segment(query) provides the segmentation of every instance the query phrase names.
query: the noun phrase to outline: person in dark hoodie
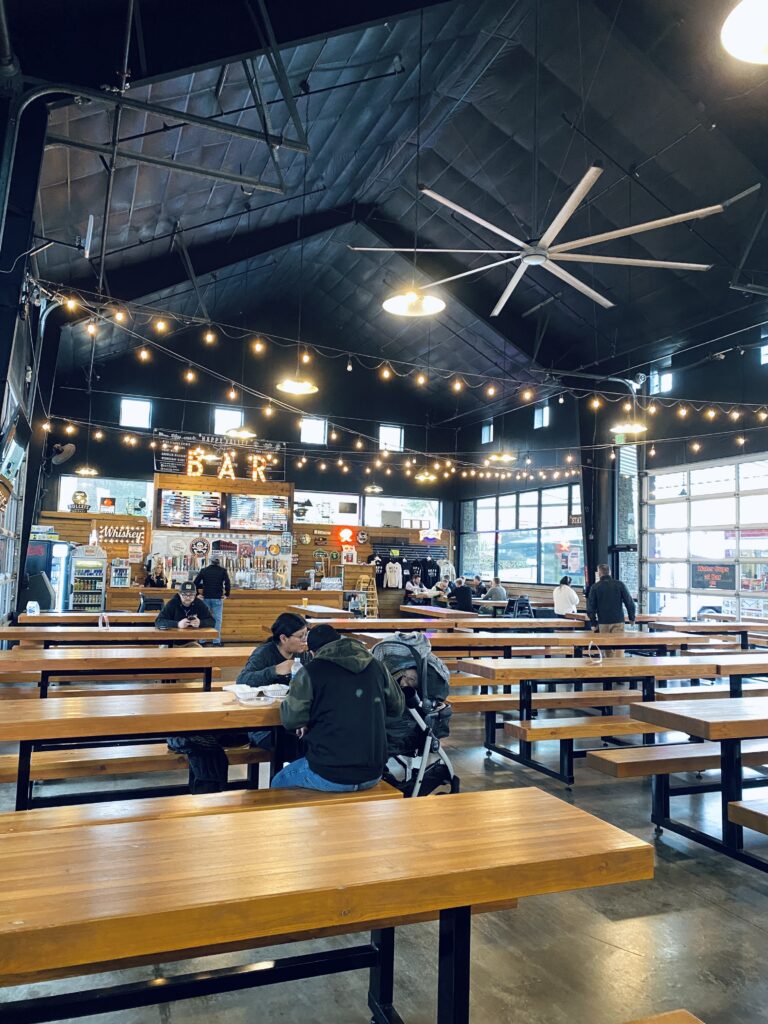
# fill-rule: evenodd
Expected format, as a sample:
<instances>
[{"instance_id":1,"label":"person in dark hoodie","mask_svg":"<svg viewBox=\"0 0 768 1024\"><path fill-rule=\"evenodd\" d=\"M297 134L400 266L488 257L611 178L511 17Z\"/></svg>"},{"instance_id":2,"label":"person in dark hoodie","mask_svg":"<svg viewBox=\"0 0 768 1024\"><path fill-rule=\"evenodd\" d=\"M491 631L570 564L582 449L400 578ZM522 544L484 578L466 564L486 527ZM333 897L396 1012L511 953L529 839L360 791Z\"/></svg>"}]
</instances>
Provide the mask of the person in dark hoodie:
<instances>
[{"instance_id":1,"label":"person in dark hoodie","mask_svg":"<svg viewBox=\"0 0 768 1024\"><path fill-rule=\"evenodd\" d=\"M183 629L213 628L215 624L213 615L205 603L197 597L197 592L194 583L187 581L180 583L178 593L165 604L155 620L155 627L160 630Z\"/></svg>"},{"instance_id":2,"label":"person in dark hoodie","mask_svg":"<svg viewBox=\"0 0 768 1024\"><path fill-rule=\"evenodd\" d=\"M379 782L385 769L387 757L386 716L400 716L404 709L403 693L384 665L376 661L360 641L342 636L330 625L320 624L309 631L308 645L314 659L293 677L288 695L281 706L281 720L286 730L296 730L306 741L306 756L287 765L274 777L272 788L295 787L326 791L347 792L371 788Z\"/></svg>"}]
</instances>

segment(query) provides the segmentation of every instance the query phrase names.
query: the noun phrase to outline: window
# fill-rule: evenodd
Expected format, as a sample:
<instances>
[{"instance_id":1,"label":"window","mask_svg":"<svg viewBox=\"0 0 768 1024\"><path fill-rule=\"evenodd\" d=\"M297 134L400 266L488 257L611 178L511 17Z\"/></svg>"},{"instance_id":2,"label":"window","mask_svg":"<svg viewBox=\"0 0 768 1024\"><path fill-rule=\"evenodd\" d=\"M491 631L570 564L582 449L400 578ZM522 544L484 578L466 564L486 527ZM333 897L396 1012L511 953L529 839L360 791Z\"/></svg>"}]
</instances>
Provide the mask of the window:
<instances>
[{"instance_id":1,"label":"window","mask_svg":"<svg viewBox=\"0 0 768 1024\"><path fill-rule=\"evenodd\" d=\"M301 421L301 441L303 444L316 445L325 445L327 442L327 420L323 418L303 417Z\"/></svg>"},{"instance_id":2,"label":"window","mask_svg":"<svg viewBox=\"0 0 768 1024\"><path fill-rule=\"evenodd\" d=\"M228 430L238 430L242 428L243 424L243 410L229 407L216 407L214 410L214 434L221 436L227 436Z\"/></svg>"},{"instance_id":3,"label":"window","mask_svg":"<svg viewBox=\"0 0 768 1024\"><path fill-rule=\"evenodd\" d=\"M395 425L384 424L380 424L379 431L379 449L395 452L403 452L403 428Z\"/></svg>"},{"instance_id":4,"label":"window","mask_svg":"<svg viewBox=\"0 0 768 1024\"><path fill-rule=\"evenodd\" d=\"M768 345L762 345L760 348L760 365L768 365Z\"/></svg>"},{"instance_id":5,"label":"window","mask_svg":"<svg viewBox=\"0 0 768 1024\"><path fill-rule=\"evenodd\" d=\"M540 554L541 565L540 578L542 582L556 582L564 575L571 576L575 584L584 585L584 564L583 537L581 528L567 528L563 529L541 529Z\"/></svg>"},{"instance_id":6,"label":"window","mask_svg":"<svg viewBox=\"0 0 768 1024\"><path fill-rule=\"evenodd\" d=\"M501 580L534 583L538 581L538 555L537 550L538 530L517 530L499 533L498 554L498 574Z\"/></svg>"},{"instance_id":7,"label":"window","mask_svg":"<svg viewBox=\"0 0 768 1024\"><path fill-rule=\"evenodd\" d=\"M534 429L548 428L550 420L550 409L549 405L544 405L534 408Z\"/></svg>"},{"instance_id":8,"label":"window","mask_svg":"<svg viewBox=\"0 0 768 1024\"><path fill-rule=\"evenodd\" d=\"M120 402L120 426L138 429L149 429L151 422L152 402L147 400L122 398Z\"/></svg>"},{"instance_id":9,"label":"window","mask_svg":"<svg viewBox=\"0 0 768 1024\"><path fill-rule=\"evenodd\" d=\"M476 506L476 529L481 532L486 531L496 531L496 498L484 498L478 500Z\"/></svg>"},{"instance_id":10,"label":"window","mask_svg":"<svg viewBox=\"0 0 768 1024\"><path fill-rule=\"evenodd\" d=\"M481 427L481 444L489 444L493 442L494 436L494 427L493 420L490 420L483 423Z\"/></svg>"},{"instance_id":11,"label":"window","mask_svg":"<svg viewBox=\"0 0 768 1024\"><path fill-rule=\"evenodd\" d=\"M673 386L673 375L671 371L664 371L652 370L650 374L649 383L649 389L651 394L667 393L671 391Z\"/></svg>"}]
</instances>

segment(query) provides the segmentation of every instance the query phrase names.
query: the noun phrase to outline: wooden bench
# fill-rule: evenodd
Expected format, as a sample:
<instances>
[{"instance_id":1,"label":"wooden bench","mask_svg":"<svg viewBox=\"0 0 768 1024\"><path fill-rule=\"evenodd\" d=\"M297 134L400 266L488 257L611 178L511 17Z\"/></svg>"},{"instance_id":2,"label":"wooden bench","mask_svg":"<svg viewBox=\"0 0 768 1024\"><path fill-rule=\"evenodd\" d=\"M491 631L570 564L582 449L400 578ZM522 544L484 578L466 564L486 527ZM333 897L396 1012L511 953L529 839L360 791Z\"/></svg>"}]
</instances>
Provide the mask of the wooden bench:
<instances>
[{"instance_id":1,"label":"wooden bench","mask_svg":"<svg viewBox=\"0 0 768 1024\"><path fill-rule=\"evenodd\" d=\"M51 750L33 752L31 763L31 781L48 781L110 775L131 775L145 773L185 770L189 767L186 755L169 751L163 743L138 744ZM271 762L271 751L243 746L226 749L230 765L249 765ZM18 762L16 755L1 755L0 760L0 783L12 783L16 781Z\"/></svg>"},{"instance_id":2,"label":"wooden bench","mask_svg":"<svg viewBox=\"0 0 768 1024\"><path fill-rule=\"evenodd\" d=\"M685 1010L675 1010L644 1018L627 1023L629 1024L704 1024L701 1020Z\"/></svg>"},{"instance_id":3,"label":"wooden bench","mask_svg":"<svg viewBox=\"0 0 768 1024\"><path fill-rule=\"evenodd\" d=\"M747 801L729 802L728 807L728 816L730 821L764 834L768 834L768 798L759 798ZM741 746L746 746L746 740Z\"/></svg>"},{"instance_id":4,"label":"wooden bench","mask_svg":"<svg viewBox=\"0 0 768 1024\"><path fill-rule=\"evenodd\" d=\"M730 686L722 685L694 685L687 687L657 687L654 696L654 700L663 701L730 698ZM768 696L768 683L746 683L742 685L743 696L758 697Z\"/></svg>"},{"instance_id":5,"label":"wooden bench","mask_svg":"<svg viewBox=\"0 0 768 1024\"><path fill-rule=\"evenodd\" d=\"M383 781L370 789L345 793L322 792L303 789L240 790L201 795L188 794L177 796L126 800L37 809L0 814L0 836L22 832L38 831L43 829L64 828L163 818L189 817L204 814L232 813L290 806L305 806L329 800L339 802L372 799L402 798L401 792Z\"/></svg>"},{"instance_id":6,"label":"wooden bench","mask_svg":"<svg viewBox=\"0 0 768 1024\"><path fill-rule=\"evenodd\" d=\"M696 772L720 768L720 744L716 742L678 743L594 751L589 751L587 755L587 766L616 778L639 778L665 774ZM762 739L743 740L742 747L742 761L746 767L756 767L768 763L768 740Z\"/></svg>"},{"instance_id":7,"label":"wooden bench","mask_svg":"<svg viewBox=\"0 0 768 1024\"><path fill-rule=\"evenodd\" d=\"M643 735L643 743L655 733L665 731L658 727L641 723L627 715L609 715L611 716L538 719L526 719L518 721L506 721L503 726L505 734L517 740L519 744L518 751L491 745L489 751L500 753L524 765L565 783L569 787L573 785L574 779L573 763L575 757L584 757L589 753L585 750L574 751L574 740L584 738L598 738L631 735ZM534 742L559 741L559 771L533 757L532 748Z\"/></svg>"}]
</instances>

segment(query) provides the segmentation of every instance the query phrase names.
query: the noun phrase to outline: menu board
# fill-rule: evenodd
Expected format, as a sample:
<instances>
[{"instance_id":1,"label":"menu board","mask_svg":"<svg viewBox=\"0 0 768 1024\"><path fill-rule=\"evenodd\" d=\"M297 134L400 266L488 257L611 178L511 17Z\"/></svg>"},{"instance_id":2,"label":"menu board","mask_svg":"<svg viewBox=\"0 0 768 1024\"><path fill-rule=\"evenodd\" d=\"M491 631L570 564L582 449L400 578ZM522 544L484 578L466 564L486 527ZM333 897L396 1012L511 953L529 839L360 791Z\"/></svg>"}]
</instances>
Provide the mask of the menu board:
<instances>
[{"instance_id":1,"label":"menu board","mask_svg":"<svg viewBox=\"0 0 768 1024\"><path fill-rule=\"evenodd\" d=\"M691 565L691 588L699 590L715 590L734 591L736 587L736 568L734 564L695 563Z\"/></svg>"},{"instance_id":2,"label":"menu board","mask_svg":"<svg viewBox=\"0 0 768 1024\"><path fill-rule=\"evenodd\" d=\"M173 490L161 490L160 495L160 527L221 529L222 497L221 492Z\"/></svg>"},{"instance_id":3,"label":"menu board","mask_svg":"<svg viewBox=\"0 0 768 1024\"><path fill-rule=\"evenodd\" d=\"M288 531L288 498L281 496L259 495L245 495L228 493L228 525L231 530L254 530L264 532L275 532L284 533Z\"/></svg>"}]
</instances>

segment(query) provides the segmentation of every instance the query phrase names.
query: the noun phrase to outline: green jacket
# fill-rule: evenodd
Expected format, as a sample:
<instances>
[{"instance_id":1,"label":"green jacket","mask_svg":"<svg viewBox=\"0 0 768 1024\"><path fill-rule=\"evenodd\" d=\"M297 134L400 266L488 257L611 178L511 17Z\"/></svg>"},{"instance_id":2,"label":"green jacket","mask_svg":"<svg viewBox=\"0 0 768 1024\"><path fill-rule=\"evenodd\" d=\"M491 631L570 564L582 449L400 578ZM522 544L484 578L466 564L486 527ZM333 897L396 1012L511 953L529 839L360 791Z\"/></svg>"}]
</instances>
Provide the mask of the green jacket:
<instances>
[{"instance_id":1,"label":"green jacket","mask_svg":"<svg viewBox=\"0 0 768 1024\"><path fill-rule=\"evenodd\" d=\"M384 665L374 659L361 642L349 638L343 638L321 648L309 665L301 669L291 681L289 694L281 706L281 720L286 729L307 728L307 759L312 770L330 782L359 784L381 776L386 763L387 751L385 717L402 715L405 705L402 691Z\"/></svg>"}]
</instances>

